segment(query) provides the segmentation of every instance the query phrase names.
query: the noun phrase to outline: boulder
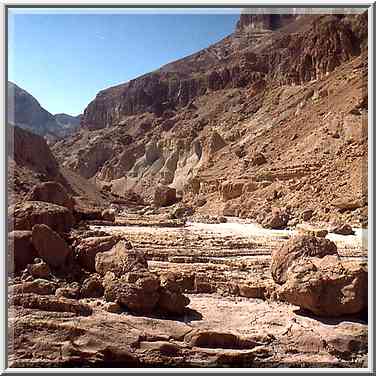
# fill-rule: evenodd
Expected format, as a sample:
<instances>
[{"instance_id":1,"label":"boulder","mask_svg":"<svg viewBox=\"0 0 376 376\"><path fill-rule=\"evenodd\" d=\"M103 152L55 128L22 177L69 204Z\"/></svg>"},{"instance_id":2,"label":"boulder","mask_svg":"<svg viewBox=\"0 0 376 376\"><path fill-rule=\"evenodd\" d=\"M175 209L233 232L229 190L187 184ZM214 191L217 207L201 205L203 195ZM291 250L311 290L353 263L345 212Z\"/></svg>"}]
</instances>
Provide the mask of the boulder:
<instances>
[{"instance_id":1,"label":"boulder","mask_svg":"<svg viewBox=\"0 0 376 376\"><path fill-rule=\"evenodd\" d=\"M55 231L60 232L68 232L74 224L74 219L70 210L65 207L50 203L39 201L24 201L11 206L8 213L8 223L9 229L20 230L32 230L33 226L37 224L43 224L48 226Z\"/></svg>"},{"instance_id":2,"label":"boulder","mask_svg":"<svg viewBox=\"0 0 376 376\"><path fill-rule=\"evenodd\" d=\"M333 227L330 232L341 235L353 235L354 233L353 229L352 229L351 225L347 224L340 224L338 225Z\"/></svg>"},{"instance_id":3,"label":"boulder","mask_svg":"<svg viewBox=\"0 0 376 376\"><path fill-rule=\"evenodd\" d=\"M287 212L282 209L277 208L273 208L271 213L267 214L265 219L264 219L262 223L263 227L273 229L282 229L286 228L289 220L289 216Z\"/></svg>"},{"instance_id":4,"label":"boulder","mask_svg":"<svg viewBox=\"0 0 376 376\"><path fill-rule=\"evenodd\" d=\"M328 255L338 256L337 248L334 242L324 238L320 238L306 235L304 236L295 236L288 241L279 249L275 249L272 254L271 267L271 273L275 283L282 284L286 282L287 274L288 269L299 259L312 257L321 258Z\"/></svg>"},{"instance_id":5,"label":"boulder","mask_svg":"<svg viewBox=\"0 0 376 376\"><path fill-rule=\"evenodd\" d=\"M54 231L47 225L42 224L40 225L34 225L32 231L32 242L39 256L49 265L57 268L62 267L65 265L69 255L71 254L71 250L65 241L58 233Z\"/></svg>"},{"instance_id":6,"label":"boulder","mask_svg":"<svg viewBox=\"0 0 376 376\"><path fill-rule=\"evenodd\" d=\"M169 206L172 205L178 201L176 195L176 189L163 185L158 185L154 193L154 197L153 202L154 206L159 207Z\"/></svg>"},{"instance_id":7,"label":"boulder","mask_svg":"<svg viewBox=\"0 0 376 376\"><path fill-rule=\"evenodd\" d=\"M81 297L84 298L98 298L104 295L104 290L100 277L95 275L93 275L86 279L85 279L82 285L80 292Z\"/></svg>"},{"instance_id":8,"label":"boulder","mask_svg":"<svg viewBox=\"0 0 376 376\"><path fill-rule=\"evenodd\" d=\"M148 266L146 258L143 252L135 250L130 248L130 243L122 240L117 243L110 251L97 253L95 257L95 269L100 275L104 275L108 272L112 272L119 277L126 273L133 271L140 270L146 270Z\"/></svg>"},{"instance_id":9,"label":"boulder","mask_svg":"<svg viewBox=\"0 0 376 376\"><path fill-rule=\"evenodd\" d=\"M285 301L309 311L318 316L327 317L336 317L360 313L366 309L368 305L368 272L366 266L358 263L354 263L345 267L339 262L335 260L324 260L331 256L326 256L321 262L316 257L309 260L301 260L288 270L286 278L286 283L278 290L278 295L281 300Z\"/></svg>"},{"instance_id":10,"label":"boulder","mask_svg":"<svg viewBox=\"0 0 376 376\"><path fill-rule=\"evenodd\" d=\"M10 274L17 273L25 269L28 264L32 263L37 254L31 240L32 235L32 231L13 231L8 234L8 273Z\"/></svg>"},{"instance_id":11,"label":"boulder","mask_svg":"<svg viewBox=\"0 0 376 376\"><path fill-rule=\"evenodd\" d=\"M115 244L119 241L118 237L114 235L108 236L96 236L80 239L78 243L75 248L77 259L81 267L91 272L95 272L95 258L97 253L104 252L111 250Z\"/></svg>"},{"instance_id":12,"label":"boulder","mask_svg":"<svg viewBox=\"0 0 376 376\"><path fill-rule=\"evenodd\" d=\"M115 222L115 211L111 209L107 209L103 210L101 215L102 219L106 221Z\"/></svg>"},{"instance_id":13,"label":"boulder","mask_svg":"<svg viewBox=\"0 0 376 376\"><path fill-rule=\"evenodd\" d=\"M146 272L138 275L138 279L133 283L128 280L127 276L124 275L118 279L114 274L110 275L107 275L104 283L105 291L104 296L107 302L114 302L134 313L144 314L151 313L155 308L159 299L159 281L156 276L146 271Z\"/></svg>"},{"instance_id":14,"label":"boulder","mask_svg":"<svg viewBox=\"0 0 376 376\"><path fill-rule=\"evenodd\" d=\"M49 181L38 184L31 190L27 196L27 201L41 201L50 203L65 207L69 209L69 210L73 210L74 202L72 198L68 193L64 186L57 182L53 181Z\"/></svg>"}]
</instances>

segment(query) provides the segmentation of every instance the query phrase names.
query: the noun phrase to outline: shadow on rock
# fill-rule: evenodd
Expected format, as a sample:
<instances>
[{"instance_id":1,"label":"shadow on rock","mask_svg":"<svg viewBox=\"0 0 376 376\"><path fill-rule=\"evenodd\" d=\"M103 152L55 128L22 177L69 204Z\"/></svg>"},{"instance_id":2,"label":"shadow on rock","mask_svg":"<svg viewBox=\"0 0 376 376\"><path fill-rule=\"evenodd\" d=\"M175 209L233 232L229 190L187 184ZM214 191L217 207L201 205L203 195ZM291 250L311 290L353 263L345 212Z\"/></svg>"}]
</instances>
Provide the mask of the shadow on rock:
<instances>
[{"instance_id":1,"label":"shadow on rock","mask_svg":"<svg viewBox=\"0 0 376 376\"><path fill-rule=\"evenodd\" d=\"M320 317L316 315L315 315L309 311L300 308L294 311L295 315L311 318L321 322L322 323L328 325L337 325L341 323L342 322L350 322L355 323L368 324L368 312L369 311L365 310L360 313L356 315L346 315L339 317L332 318L330 317Z\"/></svg>"}]
</instances>

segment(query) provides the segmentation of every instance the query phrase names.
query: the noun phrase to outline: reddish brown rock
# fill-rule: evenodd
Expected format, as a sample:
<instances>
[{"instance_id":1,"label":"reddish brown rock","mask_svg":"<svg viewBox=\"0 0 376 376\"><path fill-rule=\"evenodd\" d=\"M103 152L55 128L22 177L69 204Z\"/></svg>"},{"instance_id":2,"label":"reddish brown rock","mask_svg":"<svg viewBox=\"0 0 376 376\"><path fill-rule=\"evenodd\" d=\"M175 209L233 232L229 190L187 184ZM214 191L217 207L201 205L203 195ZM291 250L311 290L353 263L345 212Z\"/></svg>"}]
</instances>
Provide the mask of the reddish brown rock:
<instances>
[{"instance_id":1,"label":"reddish brown rock","mask_svg":"<svg viewBox=\"0 0 376 376\"><path fill-rule=\"evenodd\" d=\"M43 311L62 312L70 312L82 316L88 316L92 314L92 309L87 305L77 302L76 300L64 298L60 298L53 296L41 296L34 294L17 294L12 297L11 302L12 305L19 306L26 308Z\"/></svg>"},{"instance_id":2,"label":"reddish brown rock","mask_svg":"<svg viewBox=\"0 0 376 376\"><path fill-rule=\"evenodd\" d=\"M41 183L35 186L28 195L27 198L28 201L41 201L50 203L65 207L69 209L69 210L73 210L74 202L72 198L68 193L66 189L59 183L54 181L50 181Z\"/></svg>"},{"instance_id":3,"label":"reddish brown rock","mask_svg":"<svg viewBox=\"0 0 376 376\"><path fill-rule=\"evenodd\" d=\"M331 232L336 234L343 235L353 235L354 233L353 229L352 229L351 225L347 224L341 224L337 226L335 226L332 230L331 228Z\"/></svg>"},{"instance_id":4,"label":"reddish brown rock","mask_svg":"<svg viewBox=\"0 0 376 376\"><path fill-rule=\"evenodd\" d=\"M80 292L81 297L86 298L98 298L104 295L104 288L100 279L98 275L92 275L83 282Z\"/></svg>"},{"instance_id":5,"label":"reddish brown rock","mask_svg":"<svg viewBox=\"0 0 376 376\"><path fill-rule=\"evenodd\" d=\"M54 294L57 288L56 284L50 281L42 279L36 279L36 280L24 282L19 284L12 285L9 289L9 296L23 293L24 294L28 293L32 293L40 295L49 295Z\"/></svg>"},{"instance_id":6,"label":"reddish brown rock","mask_svg":"<svg viewBox=\"0 0 376 376\"><path fill-rule=\"evenodd\" d=\"M265 219L263 220L262 224L265 228L276 229L284 229L287 225L289 220L289 216L287 212L285 210L278 208L273 208L271 213L267 215Z\"/></svg>"},{"instance_id":7,"label":"reddish brown rock","mask_svg":"<svg viewBox=\"0 0 376 376\"><path fill-rule=\"evenodd\" d=\"M111 251L97 253L95 257L95 269L99 274L104 275L108 272L112 272L119 277L131 271L146 270L148 266L145 256L143 252L131 249L129 243L124 241L119 241L112 249Z\"/></svg>"},{"instance_id":8,"label":"reddish brown rock","mask_svg":"<svg viewBox=\"0 0 376 376\"><path fill-rule=\"evenodd\" d=\"M51 272L49 267L47 263L42 260L38 258L34 259L33 263L27 265L27 269L30 275L36 278L40 278L45 279L49 278L51 276Z\"/></svg>"},{"instance_id":9,"label":"reddish brown rock","mask_svg":"<svg viewBox=\"0 0 376 376\"><path fill-rule=\"evenodd\" d=\"M262 153L258 153L254 155L251 160L251 165L254 166L259 166L266 163L267 161L265 157Z\"/></svg>"},{"instance_id":10,"label":"reddish brown rock","mask_svg":"<svg viewBox=\"0 0 376 376\"><path fill-rule=\"evenodd\" d=\"M27 265L33 262L33 260L37 255L36 251L31 241L32 231L13 231L8 234L8 273L11 274L19 272L26 268Z\"/></svg>"},{"instance_id":11,"label":"reddish brown rock","mask_svg":"<svg viewBox=\"0 0 376 376\"><path fill-rule=\"evenodd\" d=\"M243 190L244 184L244 182L238 181L226 181L221 185L220 189L220 193L222 201L227 201L238 197L241 196Z\"/></svg>"},{"instance_id":12,"label":"reddish brown rock","mask_svg":"<svg viewBox=\"0 0 376 376\"><path fill-rule=\"evenodd\" d=\"M65 288L58 288L55 293L56 297L61 297L71 299L79 299L80 297L80 289L78 288L67 287Z\"/></svg>"},{"instance_id":13,"label":"reddish brown rock","mask_svg":"<svg viewBox=\"0 0 376 376\"><path fill-rule=\"evenodd\" d=\"M184 313L185 307L189 305L190 301L188 297L179 292L170 290L170 289L163 288L160 290L160 294L158 302L158 306L161 310L163 312L170 314L177 315L181 315Z\"/></svg>"},{"instance_id":14,"label":"reddish brown rock","mask_svg":"<svg viewBox=\"0 0 376 376\"><path fill-rule=\"evenodd\" d=\"M153 204L157 207L169 206L172 205L177 202L176 191L175 189L167 186L161 185L160 185L156 187L154 194Z\"/></svg>"},{"instance_id":15,"label":"reddish brown rock","mask_svg":"<svg viewBox=\"0 0 376 376\"><path fill-rule=\"evenodd\" d=\"M115 221L115 211L110 209L104 209L106 210L102 211L101 216L103 220L113 222Z\"/></svg>"},{"instance_id":16,"label":"reddish brown rock","mask_svg":"<svg viewBox=\"0 0 376 376\"><path fill-rule=\"evenodd\" d=\"M89 271L94 272L96 271L95 266L95 258L97 253L104 252L111 250L114 245L119 241L119 237L110 235L112 236L96 236L80 239L78 243L75 247L75 252L80 266Z\"/></svg>"},{"instance_id":17,"label":"reddish brown rock","mask_svg":"<svg viewBox=\"0 0 376 376\"><path fill-rule=\"evenodd\" d=\"M32 242L39 256L49 265L57 268L62 267L65 265L68 258L71 253L71 250L65 241L58 233L54 231L48 226L43 224L41 225L34 225L32 232Z\"/></svg>"},{"instance_id":18,"label":"reddish brown rock","mask_svg":"<svg viewBox=\"0 0 376 376\"><path fill-rule=\"evenodd\" d=\"M74 224L74 219L72 214L67 208L50 203L39 201L26 201L24 202L15 204L14 206L10 207L8 214L8 218L9 229L20 230L31 230L35 224L43 224L48 226L55 231L60 232L68 232Z\"/></svg>"},{"instance_id":19,"label":"reddish brown rock","mask_svg":"<svg viewBox=\"0 0 376 376\"><path fill-rule=\"evenodd\" d=\"M132 312L144 314L151 313L155 308L158 302L160 296L158 291L159 287L159 283L158 278L149 272L146 272L139 275L135 284L128 281L126 276L123 276L117 279L113 274L113 278L106 275L104 298L108 301L117 303L121 306L126 308Z\"/></svg>"}]
</instances>

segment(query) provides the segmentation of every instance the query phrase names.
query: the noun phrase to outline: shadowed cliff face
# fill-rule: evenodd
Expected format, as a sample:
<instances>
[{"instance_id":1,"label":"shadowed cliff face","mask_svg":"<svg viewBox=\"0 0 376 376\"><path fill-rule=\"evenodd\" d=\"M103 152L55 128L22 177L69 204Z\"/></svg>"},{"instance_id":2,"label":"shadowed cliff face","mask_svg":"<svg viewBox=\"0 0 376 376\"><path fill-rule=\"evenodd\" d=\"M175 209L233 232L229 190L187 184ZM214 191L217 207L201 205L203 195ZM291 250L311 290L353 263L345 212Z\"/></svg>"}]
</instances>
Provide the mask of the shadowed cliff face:
<instances>
[{"instance_id":1,"label":"shadowed cliff face","mask_svg":"<svg viewBox=\"0 0 376 376\"><path fill-rule=\"evenodd\" d=\"M117 86L101 91L86 109L81 119L81 130L77 135L57 143L53 150L61 163L87 178L95 178L98 185L110 190L119 195L132 189L149 201L157 184L171 185L189 201L201 196L212 197L214 203L221 195L222 184L227 180L257 181L255 190L245 188L229 195L236 201L239 197L247 200L257 196L257 201L278 197L271 191L280 189L277 183L280 179L292 180L288 185L299 190L302 185L292 181L315 172L308 166L319 165L324 170L328 168L333 176L333 184L339 184L339 170L329 167L339 155L347 161L356 159L360 164L349 167L354 184L347 192L355 199L359 194L356 184L362 185L362 173L359 169L366 141L359 136L353 149L348 147L348 134L362 128L367 115L367 103L362 97L367 89L364 84L367 65L367 14L351 15L242 15L233 34L197 53L166 65L158 70ZM323 196L320 181L313 183L315 205L329 205L334 198L329 195ZM259 166L252 161L258 153L264 154L266 162ZM286 201L296 206L291 197L302 193L297 191L286 197ZM249 213L256 210L251 203L242 207ZM304 202L308 191L300 197ZM325 143L320 137L325 134Z\"/></svg>"}]
</instances>

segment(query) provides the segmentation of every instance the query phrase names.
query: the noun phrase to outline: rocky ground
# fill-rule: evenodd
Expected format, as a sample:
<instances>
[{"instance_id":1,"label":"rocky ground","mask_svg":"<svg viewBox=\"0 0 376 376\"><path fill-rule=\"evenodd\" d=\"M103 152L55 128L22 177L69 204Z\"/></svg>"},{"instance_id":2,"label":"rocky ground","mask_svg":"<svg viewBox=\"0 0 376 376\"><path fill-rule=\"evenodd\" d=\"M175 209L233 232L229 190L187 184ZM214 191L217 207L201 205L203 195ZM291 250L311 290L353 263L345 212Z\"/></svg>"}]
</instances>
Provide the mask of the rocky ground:
<instances>
[{"instance_id":1,"label":"rocky ground","mask_svg":"<svg viewBox=\"0 0 376 376\"><path fill-rule=\"evenodd\" d=\"M176 209L139 207L117 216L111 210L91 214L91 218L82 220L82 212L77 213L70 200L63 200L64 189L58 200L62 206L41 201L31 201L20 204L13 211L15 230L9 234L10 246L15 262L13 272L9 276L9 363L11 367L327 367L366 367L368 350L367 301L367 249L364 243L365 229L351 229L352 235L335 234L339 228L305 222L283 230L275 230L235 218L188 216L176 219ZM43 198L43 189L51 189L52 184L33 189ZM299 271L303 262L304 272Z\"/></svg>"}]
</instances>

